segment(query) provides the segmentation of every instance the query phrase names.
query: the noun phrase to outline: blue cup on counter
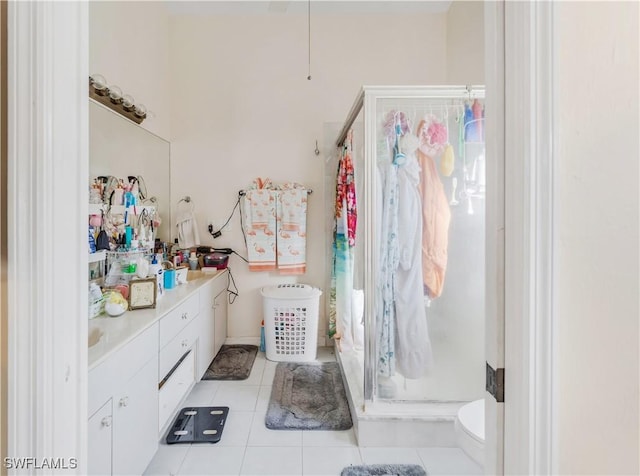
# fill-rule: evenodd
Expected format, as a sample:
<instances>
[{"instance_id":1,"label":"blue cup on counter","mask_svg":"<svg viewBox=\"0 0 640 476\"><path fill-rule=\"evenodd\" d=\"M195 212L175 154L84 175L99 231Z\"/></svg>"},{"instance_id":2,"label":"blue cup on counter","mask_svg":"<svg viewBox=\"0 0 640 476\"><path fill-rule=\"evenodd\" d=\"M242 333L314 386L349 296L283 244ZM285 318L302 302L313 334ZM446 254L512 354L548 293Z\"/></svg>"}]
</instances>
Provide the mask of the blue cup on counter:
<instances>
[{"instance_id":1,"label":"blue cup on counter","mask_svg":"<svg viewBox=\"0 0 640 476\"><path fill-rule=\"evenodd\" d=\"M164 288L167 289L171 289L175 287L176 283L176 273L175 269L166 269L163 274L164 278Z\"/></svg>"}]
</instances>

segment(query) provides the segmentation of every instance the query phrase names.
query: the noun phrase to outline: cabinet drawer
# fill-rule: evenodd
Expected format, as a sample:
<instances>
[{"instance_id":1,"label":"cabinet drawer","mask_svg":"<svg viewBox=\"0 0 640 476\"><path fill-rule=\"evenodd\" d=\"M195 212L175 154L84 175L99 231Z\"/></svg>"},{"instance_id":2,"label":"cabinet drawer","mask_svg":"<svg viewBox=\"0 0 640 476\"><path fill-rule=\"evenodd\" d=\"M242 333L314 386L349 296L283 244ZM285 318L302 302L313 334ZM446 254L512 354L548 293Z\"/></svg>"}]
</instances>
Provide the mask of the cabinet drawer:
<instances>
[{"instance_id":1,"label":"cabinet drawer","mask_svg":"<svg viewBox=\"0 0 640 476\"><path fill-rule=\"evenodd\" d=\"M172 340L180 331L184 327L195 318L199 311L199 293L195 293L173 310L163 317L160 321L160 348L162 348Z\"/></svg>"},{"instance_id":2,"label":"cabinet drawer","mask_svg":"<svg viewBox=\"0 0 640 476\"><path fill-rule=\"evenodd\" d=\"M151 358L157 358L158 350L158 325L155 324L132 340L119 350L110 358L91 370L88 375L88 412L90 416L96 411L112 396L113 388L125 383L139 371Z\"/></svg>"},{"instance_id":3,"label":"cabinet drawer","mask_svg":"<svg viewBox=\"0 0 640 476\"><path fill-rule=\"evenodd\" d=\"M185 353L189 350L194 348L194 344L197 338L197 319L191 322L163 348L160 350L158 370L158 382L162 381Z\"/></svg>"},{"instance_id":4,"label":"cabinet drawer","mask_svg":"<svg viewBox=\"0 0 640 476\"><path fill-rule=\"evenodd\" d=\"M162 431L173 415L179 404L191 387L194 380L194 353L192 350L179 365L160 389L158 393L159 405L159 424L158 431Z\"/></svg>"}]
</instances>

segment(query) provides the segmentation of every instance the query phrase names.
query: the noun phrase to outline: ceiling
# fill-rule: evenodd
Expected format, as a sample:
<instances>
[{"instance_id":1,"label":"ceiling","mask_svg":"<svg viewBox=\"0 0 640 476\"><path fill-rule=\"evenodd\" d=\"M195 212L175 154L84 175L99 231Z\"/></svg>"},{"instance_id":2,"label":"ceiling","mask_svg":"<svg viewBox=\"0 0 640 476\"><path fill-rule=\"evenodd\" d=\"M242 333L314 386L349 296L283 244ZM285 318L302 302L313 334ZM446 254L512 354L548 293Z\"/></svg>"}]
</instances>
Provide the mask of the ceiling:
<instances>
[{"instance_id":1,"label":"ceiling","mask_svg":"<svg viewBox=\"0 0 640 476\"><path fill-rule=\"evenodd\" d=\"M274 1L252 1L244 0L224 1L220 0L204 1L173 0L173 1L164 2L170 13L180 15L232 14L251 15L270 14L274 15L289 14L306 14L310 5L311 13L320 14L343 14L394 13L440 13L448 11L452 1L420 0L405 1L401 0L358 0L354 1L344 0L310 0Z\"/></svg>"}]
</instances>

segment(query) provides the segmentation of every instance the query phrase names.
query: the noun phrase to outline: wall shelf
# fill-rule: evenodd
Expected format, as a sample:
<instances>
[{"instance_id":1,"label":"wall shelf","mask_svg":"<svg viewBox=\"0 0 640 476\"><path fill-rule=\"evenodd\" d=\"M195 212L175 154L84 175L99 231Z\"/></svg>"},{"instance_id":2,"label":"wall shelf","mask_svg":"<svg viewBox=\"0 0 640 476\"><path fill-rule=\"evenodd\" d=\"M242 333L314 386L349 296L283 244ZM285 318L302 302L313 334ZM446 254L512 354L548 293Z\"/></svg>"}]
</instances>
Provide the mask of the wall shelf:
<instances>
[{"instance_id":1,"label":"wall shelf","mask_svg":"<svg viewBox=\"0 0 640 476\"><path fill-rule=\"evenodd\" d=\"M88 262L89 263L93 263L106 260L106 250L99 250L101 251L97 251L94 253L89 253Z\"/></svg>"},{"instance_id":2,"label":"wall shelf","mask_svg":"<svg viewBox=\"0 0 640 476\"><path fill-rule=\"evenodd\" d=\"M134 215L140 215L144 209L148 214L155 211L156 207L152 205L139 205L128 207L128 213ZM101 211L105 212L109 209L108 205L100 203L101 204L89 204L89 214L92 215L96 214L100 214ZM111 214L124 214L127 209L124 205L111 205Z\"/></svg>"}]
</instances>

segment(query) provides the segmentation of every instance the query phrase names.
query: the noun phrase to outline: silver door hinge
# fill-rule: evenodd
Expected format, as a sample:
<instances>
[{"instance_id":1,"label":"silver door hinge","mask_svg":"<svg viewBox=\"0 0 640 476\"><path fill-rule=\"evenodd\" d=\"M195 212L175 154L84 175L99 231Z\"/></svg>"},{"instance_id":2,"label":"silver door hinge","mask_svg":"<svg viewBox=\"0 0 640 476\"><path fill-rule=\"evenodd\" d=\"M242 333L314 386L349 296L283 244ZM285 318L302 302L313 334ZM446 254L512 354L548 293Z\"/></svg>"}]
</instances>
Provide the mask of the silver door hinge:
<instances>
[{"instance_id":1,"label":"silver door hinge","mask_svg":"<svg viewBox=\"0 0 640 476\"><path fill-rule=\"evenodd\" d=\"M504 387L505 369L503 368L494 369L486 362L486 391L493 395L497 402L504 402Z\"/></svg>"}]
</instances>

